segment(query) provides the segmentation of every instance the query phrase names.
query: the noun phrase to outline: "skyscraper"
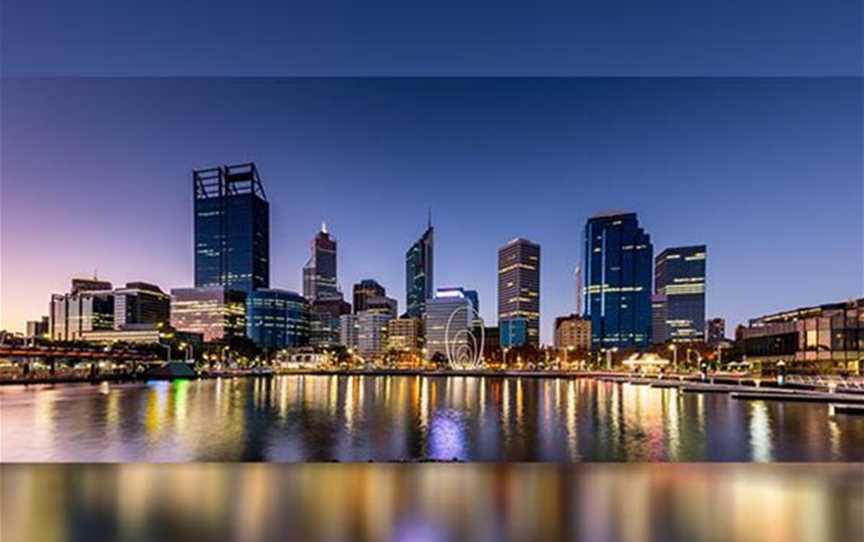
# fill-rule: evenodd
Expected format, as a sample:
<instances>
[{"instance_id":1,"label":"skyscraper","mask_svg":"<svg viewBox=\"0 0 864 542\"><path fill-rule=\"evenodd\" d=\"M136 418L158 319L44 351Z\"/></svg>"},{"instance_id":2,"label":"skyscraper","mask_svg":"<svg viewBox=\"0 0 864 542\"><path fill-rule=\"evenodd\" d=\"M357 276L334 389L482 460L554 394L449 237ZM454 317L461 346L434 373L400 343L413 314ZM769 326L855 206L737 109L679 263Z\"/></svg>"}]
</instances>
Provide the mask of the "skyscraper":
<instances>
[{"instance_id":1,"label":"skyscraper","mask_svg":"<svg viewBox=\"0 0 864 542\"><path fill-rule=\"evenodd\" d=\"M220 286L245 292L269 287L269 206L255 163L246 163L193 171L194 206L195 268L195 287Z\"/></svg>"},{"instance_id":2,"label":"skyscraper","mask_svg":"<svg viewBox=\"0 0 864 542\"><path fill-rule=\"evenodd\" d=\"M406 315L410 317L418 317L422 318L425 313L426 300L433 297L434 289L433 240L434 232L431 222L431 214L426 229L422 235L409 249L406 253Z\"/></svg>"},{"instance_id":3,"label":"skyscraper","mask_svg":"<svg viewBox=\"0 0 864 542\"><path fill-rule=\"evenodd\" d=\"M705 304L706 245L693 246L669 248L660 253L655 260L655 291L657 295L665 297L665 324L661 330L654 330L654 342L661 343L668 340L677 341L704 341Z\"/></svg>"},{"instance_id":4,"label":"skyscraper","mask_svg":"<svg viewBox=\"0 0 864 542\"><path fill-rule=\"evenodd\" d=\"M355 315L367 309L367 300L374 297L386 296L386 289L376 281L372 279L365 279L353 286L353 308Z\"/></svg>"},{"instance_id":5,"label":"skyscraper","mask_svg":"<svg viewBox=\"0 0 864 542\"><path fill-rule=\"evenodd\" d=\"M596 215L588 220L584 232L584 244L583 249L585 314L591 321L592 347L643 347L648 345L651 339L651 294L653 249L649 235L640 227L636 213Z\"/></svg>"},{"instance_id":6,"label":"skyscraper","mask_svg":"<svg viewBox=\"0 0 864 542\"><path fill-rule=\"evenodd\" d=\"M540 289L540 245L522 238L515 238L498 250L498 316L502 347L521 346L526 343L539 346ZM511 329L519 329L520 333L510 333Z\"/></svg>"},{"instance_id":7,"label":"skyscraper","mask_svg":"<svg viewBox=\"0 0 864 542\"><path fill-rule=\"evenodd\" d=\"M427 300L424 326L427 351L426 356L430 360L437 356L447 357L447 345L451 344L451 351L468 346L470 341L469 336L473 331L473 325L474 315L472 311L473 303L471 299L463 288L441 288L436 292L435 297Z\"/></svg>"},{"instance_id":8,"label":"skyscraper","mask_svg":"<svg viewBox=\"0 0 864 542\"><path fill-rule=\"evenodd\" d=\"M327 230L326 223L322 223L321 229L310 244L310 257L303 269L303 296L312 303L318 300L338 299L342 298L337 285L337 241L331 237Z\"/></svg>"}]
</instances>

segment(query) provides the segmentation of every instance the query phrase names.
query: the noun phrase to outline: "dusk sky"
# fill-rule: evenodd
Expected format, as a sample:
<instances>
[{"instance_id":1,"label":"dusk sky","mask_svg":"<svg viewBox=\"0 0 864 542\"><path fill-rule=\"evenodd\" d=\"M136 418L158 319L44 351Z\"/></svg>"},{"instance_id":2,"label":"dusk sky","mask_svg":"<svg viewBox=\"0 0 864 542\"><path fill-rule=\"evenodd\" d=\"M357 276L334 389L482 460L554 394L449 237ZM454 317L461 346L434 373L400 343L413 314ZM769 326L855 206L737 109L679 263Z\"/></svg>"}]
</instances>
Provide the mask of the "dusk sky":
<instances>
[{"instance_id":1,"label":"dusk sky","mask_svg":"<svg viewBox=\"0 0 864 542\"><path fill-rule=\"evenodd\" d=\"M436 285L461 285L479 290L482 316L495 323L496 249L517 235L542 244L542 339L550 342L553 318L574 310L573 269L581 257L582 226L591 214L612 209L637 211L658 252L671 245L708 244L707 316L726 316L729 333L736 323L766 312L862 296L862 176L864 73L861 2L756 0L749 2L614 1L610 2L405 2L165 2L7 0L0 9L0 327L23 331L25 321L46 314L50 293L67 291L70 278L94 273L117 284L144 279L168 289L193 284L191 169L247 161L257 162L271 205L271 285L299 291L310 239L324 219L340 242L339 281L345 293L362 277L380 280L404 310L404 252L422 231L429 206L436 226ZM358 78L354 76L509 76L505 78ZM353 76L328 79L290 76Z\"/></svg>"},{"instance_id":2,"label":"dusk sky","mask_svg":"<svg viewBox=\"0 0 864 542\"><path fill-rule=\"evenodd\" d=\"M376 278L404 308L404 252L424 228L428 206L436 228L436 286L459 285L479 290L481 311L488 323L496 322L496 250L514 236L526 236L542 245L542 339L550 342L553 317L574 311L573 269L581 257L582 228L589 215L610 209L633 210L652 237L656 253L669 245L708 244L707 316L725 316L733 324L766 312L860 296L862 291L862 82L858 78L440 79L178 79L59 79L3 80L2 326L22 330L24 321L46 314L50 292L65 292L72 276L97 274L117 284L135 280L153 281L166 289L193 284L191 169L252 160L258 164L271 206L271 286L299 290L309 241L324 219L339 242L339 281L346 294L360 278Z\"/></svg>"}]
</instances>

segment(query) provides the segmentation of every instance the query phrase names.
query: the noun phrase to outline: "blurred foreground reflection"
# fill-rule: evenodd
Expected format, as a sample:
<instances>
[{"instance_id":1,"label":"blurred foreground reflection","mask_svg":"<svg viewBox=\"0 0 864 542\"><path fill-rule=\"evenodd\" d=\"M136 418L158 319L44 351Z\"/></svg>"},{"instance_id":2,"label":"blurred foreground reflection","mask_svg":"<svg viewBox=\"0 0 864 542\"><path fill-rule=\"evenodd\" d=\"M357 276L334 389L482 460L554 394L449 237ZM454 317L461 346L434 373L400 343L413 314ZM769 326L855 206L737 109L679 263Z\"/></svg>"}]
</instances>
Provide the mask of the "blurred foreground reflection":
<instances>
[{"instance_id":1,"label":"blurred foreground reflection","mask_svg":"<svg viewBox=\"0 0 864 542\"><path fill-rule=\"evenodd\" d=\"M401 461L405 460L516 461L757 461L864 461L864 417L830 413L828 404L774 401L741 401L722 393L704 394L582 379L559 379L387 376L295 376L93 385L11 386L0 388L0 457L3 461L126 462L241 461Z\"/></svg>"},{"instance_id":2,"label":"blurred foreground reflection","mask_svg":"<svg viewBox=\"0 0 864 542\"><path fill-rule=\"evenodd\" d=\"M864 540L864 466L853 464L703 464L699 465L631 464L552 465L548 464L427 464L276 465L268 464L104 465L7 465L2 465L2 541L7 542L37 540L41 542L76 540L182 540L423 541L482 540L691 541L695 540L778 541Z\"/></svg>"}]
</instances>

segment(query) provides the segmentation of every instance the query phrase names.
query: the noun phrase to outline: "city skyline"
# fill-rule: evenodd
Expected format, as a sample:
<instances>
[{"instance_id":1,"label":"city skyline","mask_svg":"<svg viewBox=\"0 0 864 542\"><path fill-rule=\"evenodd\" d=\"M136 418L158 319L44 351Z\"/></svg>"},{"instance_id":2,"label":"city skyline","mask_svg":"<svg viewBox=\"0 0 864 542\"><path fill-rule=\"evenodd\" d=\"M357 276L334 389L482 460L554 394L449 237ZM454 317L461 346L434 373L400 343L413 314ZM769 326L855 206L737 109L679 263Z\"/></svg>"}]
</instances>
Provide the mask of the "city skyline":
<instances>
[{"instance_id":1,"label":"city skyline","mask_svg":"<svg viewBox=\"0 0 864 542\"><path fill-rule=\"evenodd\" d=\"M404 254L422 228L429 206L436 215L436 284L461 284L479 291L484 320L495 322L495 249L514 236L528 237L543 246L541 340L551 344L553 318L574 312L572 268L581 261L579 233L587 218L610 206L637 211L658 252L670 246L705 243L713 255L708 274L707 317L726 317L728 330L751 317L792 305L805 305L858 296L861 249L854 236L825 236L826 231L855 232L857 200L838 196L854 190L862 159L851 152L862 136L849 134L861 105L851 100L855 81L628 81L579 80L481 81L479 91L469 89L469 81L435 82L431 90L419 81L350 80L337 83L278 81L219 82L209 101L240 95L263 96L272 99L246 112L268 129L243 146L260 169L271 206L271 287L301 292L299 277L310 233L324 219L340 243L340 286L344 292L363 278L375 278L397 299L404 299ZM72 147L43 166L35 163L33 152L21 151L16 160L4 162L4 178L29 179L29 183L4 183L3 252L21 257L3 258L3 328L18 330L46 313L49 294L64 291L70 277L98 274L116 283L140 280L157 284L165 290L191 286L191 203L186 185L190 169L238 161L225 138L167 153L167 164L157 164L160 174L150 179L156 190L136 191L133 179L120 176L118 168L152 158L154 147L135 146L155 125L129 109L149 95L162 106L176 107L186 99L169 96L171 89L206 92L200 81L142 82L134 95L128 82L3 82L14 104L2 146L7 157L33 140L24 121L51 122L44 115L64 111L66 120L51 125L47 139L52 149L63 141ZM678 113L657 126L673 138L666 149L634 136L618 151L642 160L652 184L626 179L634 171L614 162L610 138L640 121L660 121L660 114ZM79 178L91 183L84 199L52 181L55 168L70 165L74 175L118 129L128 137L115 149L124 160L104 158L108 172ZM291 143L312 153L303 160L315 169L290 172L285 165L304 158L272 155L281 140L262 117L272 112L306 120L302 131L312 144ZM693 137L695 105L719 95L730 95L713 104L762 117L745 123L712 115L701 144L694 145L681 138ZM720 167L746 173L742 180L725 170L728 182L707 197L708 184L694 197L682 198L676 189L696 172ZM322 161L328 154L315 120L342 132L332 145L356 158L362 149L376 158L348 169L340 160L327 176ZM492 153L514 150L519 161L493 159L477 144L516 120L545 127L541 142L531 143L511 130L496 138ZM754 232L767 232L789 208L817 212L820 228L800 238L804 224L784 223L784 238L769 245ZM428 100L412 119L439 136L457 127L470 131L450 143L401 129L408 119L393 115L409 96ZM819 238L818 253L834 262L829 281L795 287L821 265L788 252ZM60 232L21 214L39 193L58 221L75 225ZM495 189L539 173L544 178L540 191L528 200ZM443 178L432 191L401 184L412 160L430 171L411 174L416 179ZM137 196L119 211L103 208L101 213L84 214L85 204L112 201L120 190ZM361 196L375 177L387 201L387 214L363 210L376 199ZM715 219L709 212L741 199L741 190L753 191L733 221ZM618 115L611 108L627 85L639 87L627 95L650 97ZM517 201L529 212L523 217L490 214L484 201L509 205ZM385 112L388 126L373 131L381 141L360 143L353 138ZM397 146L409 155L383 164L379 155L397 135L409 141ZM677 144L709 163L701 168L679 153L687 168L669 161ZM826 101L790 117L797 102L818 90ZM495 115L514 101L533 106L532 112L496 119ZM101 97L108 109L94 120L79 107ZM550 113L564 113L584 121L574 130L554 121ZM340 115L347 106L373 100L355 121ZM577 198L563 206L553 192L564 189L570 179L579 179L568 192ZM819 125L839 122L839 136L817 139ZM274 100L282 94L306 97L301 109ZM804 190L819 177L821 192L779 191L785 182ZM335 106L312 100L310 91L328 89ZM537 91L554 96L552 112L538 107ZM759 129L741 146L729 136L754 127ZM52 265L31 250L32 246L51 247ZM183 124L212 109L213 103L182 116ZM495 179L465 185L461 179L476 178L483 169ZM60 101L38 112L34 107L53 95ZM124 126L107 119L112 112L124 113ZM773 137L792 127L796 136L780 141ZM564 152L578 150L578 160L561 162ZM599 130L603 120L618 122L613 130ZM434 167L431 158L444 157L449 167ZM586 108L573 105L579 98L595 100ZM550 170L540 159L551 156L558 161ZM219 122L240 122L223 110ZM90 122L93 128L81 142L83 123ZM730 161L729 153L760 162ZM113 87L121 96L113 101L104 94ZM453 124L461 112L470 115L464 124ZM589 153L606 147L602 161ZM797 149L806 143L810 151L801 158ZM325 178L334 184L324 200ZM766 129L765 115L780 124ZM600 141L595 144L579 136L588 133ZM492 105L475 102L485 93ZM618 95L604 100L600 94L611 91ZM751 187L753 177L766 180ZM661 199L646 193L658 189ZM344 184L352 178L357 190Z\"/></svg>"}]
</instances>

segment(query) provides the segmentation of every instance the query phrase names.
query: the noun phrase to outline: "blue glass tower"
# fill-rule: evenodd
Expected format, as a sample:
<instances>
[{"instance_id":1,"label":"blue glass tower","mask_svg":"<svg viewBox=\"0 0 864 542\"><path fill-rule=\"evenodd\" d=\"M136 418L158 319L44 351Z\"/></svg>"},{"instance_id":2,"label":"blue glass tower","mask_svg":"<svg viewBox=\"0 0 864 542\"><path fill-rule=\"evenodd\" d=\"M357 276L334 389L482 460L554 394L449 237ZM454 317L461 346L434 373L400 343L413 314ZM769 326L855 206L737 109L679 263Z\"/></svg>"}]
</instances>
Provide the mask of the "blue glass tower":
<instances>
[{"instance_id":1,"label":"blue glass tower","mask_svg":"<svg viewBox=\"0 0 864 542\"><path fill-rule=\"evenodd\" d=\"M195 268L195 287L221 286L233 290L247 292L269 286L269 206L255 164L249 163L193 171L194 204Z\"/></svg>"},{"instance_id":2,"label":"blue glass tower","mask_svg":"<svg viewBox=\"0 0 864 542\"><path fill-rule=\"evenodd\" d=\"M309 307L306 299L294 292L275 289L259 289L247 295L246 302L246 335L260 346L274 349L303 346L308 343L309 331Z\"/></svg>"},{"instance_id":3,"label":"blue glass tower","mask_svg":"<svg viewBox=\"0 0 864 542\"><path fill-rule=\"evenodd\" d=\"M588 220L584 232L584 298L585 316L592 321L592 348L623 348L648 346L651 340L652 317L651 294L653 258L653 248L649 235L640 227L635 213L597 215Z\"/></svg>"},{"instance_id":4,"label":"blue glass tower","mask_svg":"<svg viewBox=\"0 0 864 542\"><path fill-rule=\"evenodd\" d=\"M655 293L665 298L664 318L655 316L654 342L661 343L670 340L677 342L700 341L705 340L705 288L706 266L706 245L669 248L661 252L655 260Z\"/></svg>"}]
</instances>

